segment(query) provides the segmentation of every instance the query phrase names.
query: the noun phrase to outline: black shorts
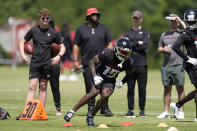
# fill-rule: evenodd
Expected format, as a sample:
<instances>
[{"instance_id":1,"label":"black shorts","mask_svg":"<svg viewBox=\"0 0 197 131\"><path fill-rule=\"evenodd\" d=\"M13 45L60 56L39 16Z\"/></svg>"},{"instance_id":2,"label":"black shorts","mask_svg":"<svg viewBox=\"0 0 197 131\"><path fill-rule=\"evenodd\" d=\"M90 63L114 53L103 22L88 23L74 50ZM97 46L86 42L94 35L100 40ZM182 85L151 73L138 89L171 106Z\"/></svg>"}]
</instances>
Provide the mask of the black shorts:
<instances>
[{"instance_id":1,"label":"black shorts","mask_svg":"<svg viewBox=\"0 0 197 131\"><path fill-rule=\"evenodd\" d=\"M50 63L44 64L31 63L30 65L29 72L29 79L37 78L41 79L40 78L47 80L49 80L51 76L51 67L52 67Z\"/></svg>"},{"instance_id":2,"label":"black shorts","mask_svg":"<svg viewBox=\"0 0 197 131\"><path fill-rule=\"evenodd\" d=\"M197 85L197 66L195 66L191 64L186 62L185 64L184 62L184 67L189 76L190 79L192 84Z\"/></svg>"},{"instance_id":3,"label":"black shorts","mask_svg":"<svg viewBox=\"0 0 197 131\"><path fill-rule=\"evenodd\" d=\"M98 89L100 89L100 91L104 89L105 88L110 88L111 91L114 92L115 84L115 80L108 79L104 79L104 80L101 85L97 86L96 85L94 86ZM94 83L93 80L92 83Z\"/></svg>"}]
</instances>

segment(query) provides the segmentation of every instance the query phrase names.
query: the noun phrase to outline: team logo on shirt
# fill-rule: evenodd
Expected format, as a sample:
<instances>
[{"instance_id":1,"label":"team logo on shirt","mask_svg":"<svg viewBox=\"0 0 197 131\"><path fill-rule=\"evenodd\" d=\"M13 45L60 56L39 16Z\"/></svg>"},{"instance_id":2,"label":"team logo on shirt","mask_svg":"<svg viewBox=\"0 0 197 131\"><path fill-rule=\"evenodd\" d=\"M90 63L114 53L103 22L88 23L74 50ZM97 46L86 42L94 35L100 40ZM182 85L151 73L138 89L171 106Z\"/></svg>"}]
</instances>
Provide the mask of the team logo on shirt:
<instances>
[{"instance_id":1,"label":"team logo on shirt","mask_svg":"<svg viewBox=\"0 0 197 131\"><path fill-rule=\"evenodd\" d=\"M195 37L195 39L194 43L196 46L197 49L197 37Z\"/></svg>"},{"instance_id":2,"label":"team logo on shirt","mask_svg":"<svg viewBox=\"0 0 197 131\"><path fill-rule=\"evenodd\" d=\"M92 34L95 34L95 31L93 27L92 30Z\"/></svg>"},{"instance_id":3,"label":"team logo on shirt","mask_svg":"<svg viewBox=\"0 0 197 131\"><path fill-rule=\"evenodd\" d=\"M144 33L140 31L139 34L142 35Z\"/></svg>"},{"instance_id":4,"label":"team logo on shirt","mask_svg":"<svg viewBox=\"0 0 197 131\"><path fill-rule=\"evenodd\" d=\"M47 33L47 36L51 36L51 34L49 33Z\"/></svg>"}]
</instances>

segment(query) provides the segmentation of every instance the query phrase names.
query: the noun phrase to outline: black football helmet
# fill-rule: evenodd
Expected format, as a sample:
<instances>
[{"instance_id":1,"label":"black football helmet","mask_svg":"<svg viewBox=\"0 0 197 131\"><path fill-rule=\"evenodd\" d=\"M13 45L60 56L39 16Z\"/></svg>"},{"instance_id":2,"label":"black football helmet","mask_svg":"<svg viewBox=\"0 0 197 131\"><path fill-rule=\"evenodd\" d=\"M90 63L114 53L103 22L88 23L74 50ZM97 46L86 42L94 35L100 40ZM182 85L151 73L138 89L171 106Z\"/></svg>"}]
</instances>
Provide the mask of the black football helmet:
<instances>
[{"instance_id":1,"label":"black football helmet","mask_svg":"<svg viewBox=\"0 0 197 131\"><path fill-rule=\"evenodd\" d=\"M184 21L188 29L191 30L197 29L197 10L193 9L187 9L184 13Z\"/></svg>"},{"instance_id":2,"label":"black football helmet","mask_svg":"<svg viewBox=\"0 0 197 131\"><path fill-rule=\"evenodd\" d=\"M122 61L128 59L128 58L130 55L132 51L132 47L131 43L128 39L124 38L119 39L117 42L116 42L114 50L115 50L115 53L118 59Z\"/></svg>"}]
</instances>

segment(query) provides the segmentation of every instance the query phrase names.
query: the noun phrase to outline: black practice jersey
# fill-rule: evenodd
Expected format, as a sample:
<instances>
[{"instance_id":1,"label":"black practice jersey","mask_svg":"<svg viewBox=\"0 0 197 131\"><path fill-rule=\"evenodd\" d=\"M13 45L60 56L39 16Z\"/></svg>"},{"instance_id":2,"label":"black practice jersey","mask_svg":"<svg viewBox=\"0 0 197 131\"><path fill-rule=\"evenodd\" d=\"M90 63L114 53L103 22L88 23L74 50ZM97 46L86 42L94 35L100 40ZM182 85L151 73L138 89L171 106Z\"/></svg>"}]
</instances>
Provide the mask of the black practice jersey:
<instances>
[{"instance_id":1,"label":"black practice jersey","mask_svg":"<svg viewBox=\"0 0 197 131\"><path fill-rule=\"evenodd\" d=\"M51 62L50 61L52 57L51 54L51 50L50 45L53 43L61 44L61 40L60 36L57 31L56 31L51 27L50 27L47 29L41 29L40 26L35 26L37 27L32 27L27 33L24 38L27 42L28 41L31 39L33 40L34 51L32 55L31 63L40 64Z\"/></svg>"},{"instance_id":2,"label":"black practice jersey","mask_svg":"<svg viewBox=\"0 0 197 131\"><path fill-rule=\"evenodd\" d=\"M149 32L143 29L141 29L137 31L136 31L132 29L129 30L124 33L124 37L130 38L129 39L132 44L132 51L133 51L131 55L131 57L132 57L134 61L133 64L136 65L147 65L146 55L146 51L148 47L149 43L150 36ZM138 44L138 41L143 41L143 44Z\"/></svg>"},{"instance_id":3,"label":"black practice jersey","mask_svg":"<svg viewBox=\"0 0 197 131\"><path fill-rule=\"evenodd\" d=\"M191 30L185 29L182 33L181 35L176 41L173 47L174 51L178 54L186 61L188 60L188 59L187 55L190 57L195 58L197 58L197 30L189 31ZM186 56L183 51L180 48L181 45L184 45L187 51L187 54Z\"/></svg>"},{"instance_id":4,"label":"black practice jersey","mask_svg":"<svg viewBox=\"0 0 197 131\"><path fill-rule=\"evenodd\" d=\"M102 78L106 79L110 80L109 79L113 82L115 82L115 80L119 73L123 71L131 71L132 69L132 65L133 61L132 58L130 58L123 62L122 64L122 68L118 67L118 63L119 65L121 62L116 56L114 51L110 49L107 48L106 47L98 57L101 62L96 69L96 73L100 75Z\"/></svg>"},{"instance_id":5,"label":"black practice jersey","mask_svg":"<svg viewBox=\"0 0 197 131\"><path fill-rule=\"evenodd\" d=\"M87 66L89 62L89 60L95 56L96 55L102 52L102 50L106 47L108 43L112 41L112 38L108 29L105 25L101 24L98 24L94 27L88 26L87 22L86 24L81 25L76 31L75 37L74 40L74 44L77 44L80 48L81 56L82 60L82 64Z\"/></svg>"}]
</instances>

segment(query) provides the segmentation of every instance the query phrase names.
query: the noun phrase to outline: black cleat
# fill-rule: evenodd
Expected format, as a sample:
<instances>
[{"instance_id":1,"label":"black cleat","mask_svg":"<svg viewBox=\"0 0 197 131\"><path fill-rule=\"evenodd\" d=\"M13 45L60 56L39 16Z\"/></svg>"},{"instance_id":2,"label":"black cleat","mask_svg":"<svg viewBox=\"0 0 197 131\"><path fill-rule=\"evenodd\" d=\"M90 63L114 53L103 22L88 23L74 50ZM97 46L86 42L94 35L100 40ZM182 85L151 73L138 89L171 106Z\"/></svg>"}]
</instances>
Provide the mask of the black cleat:
<instances>
[{"instance_id":1,"label":"black cleat","mask_svg":"<svg viewBox=\"0 0 197 131\"><path fill-rule=\"evenodd\" d=\"M94 116L90 115L88 117L87 115L86 122L87 122L88 126L94 126Z\"/></svg>"},{"instance_id":2,"label":"black cleat","mask_svg":"<svg viewBox=\"0 0 197 131\"><path fill-rule=\"evenodd\" d=\"M74 115L74 113L69 111L69 113L68 111L64 117L64 118L68 123Z\"/></svg>"},{"instance_id":3,"label":"black cleat","mask_svg":"<svg viewBox=\"0 0 197 131\"><path fill-rule=\"evenodd\" d=\"M113 116L113 114L109 108L104 109L102 108L100 112L100 114L104 114L106 116Z\"/></svg>"}]
</instances>

